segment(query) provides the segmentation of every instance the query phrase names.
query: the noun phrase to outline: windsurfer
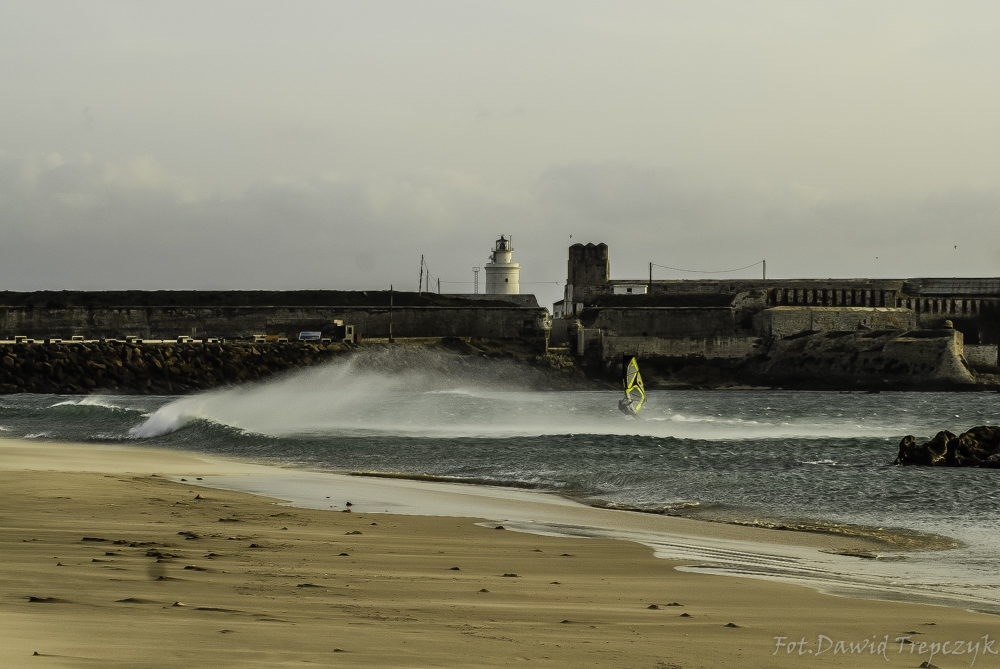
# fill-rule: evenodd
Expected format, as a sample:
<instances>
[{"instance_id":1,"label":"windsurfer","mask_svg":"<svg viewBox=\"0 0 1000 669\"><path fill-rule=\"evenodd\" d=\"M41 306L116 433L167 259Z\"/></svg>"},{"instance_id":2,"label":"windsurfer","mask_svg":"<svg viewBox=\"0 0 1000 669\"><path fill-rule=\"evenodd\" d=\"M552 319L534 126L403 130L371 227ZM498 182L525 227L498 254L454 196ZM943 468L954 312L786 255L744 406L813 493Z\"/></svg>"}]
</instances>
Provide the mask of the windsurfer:
<instances>
[{"instance_id":1,"label":"windsurfer","mask_svg":"<svg viewBox=\"0 0 1000 669\"><path fill-rule=\"evenodd\" d=\"M645 401L645 395L642 381L635 358L623 354L622 363L622 376L624 396L618 403L619 410L626 415L635 417Z\"/></svg>"}]
</instances>

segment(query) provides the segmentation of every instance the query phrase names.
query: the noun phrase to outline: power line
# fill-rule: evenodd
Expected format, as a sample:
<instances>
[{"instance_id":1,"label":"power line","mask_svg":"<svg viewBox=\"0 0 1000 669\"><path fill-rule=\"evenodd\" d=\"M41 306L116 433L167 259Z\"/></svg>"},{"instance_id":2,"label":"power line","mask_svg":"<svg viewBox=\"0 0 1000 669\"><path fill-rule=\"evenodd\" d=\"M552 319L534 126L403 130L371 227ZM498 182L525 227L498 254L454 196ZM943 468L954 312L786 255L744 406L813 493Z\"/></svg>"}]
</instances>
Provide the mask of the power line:
<instances>
[{"instance_id":1,"label":"power line","mask_svg":"<svg viewBox=\"0 0 1000 669\"><path fill-rule=\"evenodd\" d=\"M519 285L552 284L558 285L562 285L563 282L559 281L544 281L528 282L524 282L518 281ZM441 280L441 284L470 284L475 283L470 281L449 281Z\"/></svg>"},{"instance_id":2,"label":"power line","mask_svg":"<svg viewBox=\"0 0 1000 669\"><path fill-rule=\"evenodd\" d=\"M713 274L729 273L732 272L740 271L754 267L758 265L762 265L765 261L759 261L743 267L732 269L712 271L686 269L667 266L651 263L651 266L663 268L675 271L694 273Z\"/></svg>"}]
</instances>

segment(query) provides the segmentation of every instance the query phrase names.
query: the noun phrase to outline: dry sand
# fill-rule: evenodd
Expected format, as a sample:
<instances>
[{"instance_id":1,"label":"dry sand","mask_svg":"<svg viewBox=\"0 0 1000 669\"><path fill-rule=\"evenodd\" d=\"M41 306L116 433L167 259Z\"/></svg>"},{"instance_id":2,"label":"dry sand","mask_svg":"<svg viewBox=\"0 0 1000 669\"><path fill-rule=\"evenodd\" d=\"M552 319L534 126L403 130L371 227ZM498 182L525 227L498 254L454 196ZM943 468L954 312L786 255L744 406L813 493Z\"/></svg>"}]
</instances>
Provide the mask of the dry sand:
<instances>
[{"instance_id":1,"label":"dry sand","mask_svg":"<svg viewBox=\"0 0 1000 669\"><path fill-rule=\"evenodd\" d=\"M803 587L766 581L680 572L645 546L621 541L548 537L482 527L474 519L310 510L275 505L275 500L170 481L170 475L260 473L259 466L172 452L102 446L0 441L0 666L7 667L445 667L539 666L546 667L917 667L927 660L940 667L1000 667L997 617L950 608L831 597ZM932 654L932 644L948 641L947 651L979 642L978 654ZM884 650L850 652L850 643L881 642L889 636ZM781 542L789 533L758 531L753 536ZM775 636L806 644L778 648ZM910 636L916 645L900 645L900 636Z\"/></svg>"}]
</instances>

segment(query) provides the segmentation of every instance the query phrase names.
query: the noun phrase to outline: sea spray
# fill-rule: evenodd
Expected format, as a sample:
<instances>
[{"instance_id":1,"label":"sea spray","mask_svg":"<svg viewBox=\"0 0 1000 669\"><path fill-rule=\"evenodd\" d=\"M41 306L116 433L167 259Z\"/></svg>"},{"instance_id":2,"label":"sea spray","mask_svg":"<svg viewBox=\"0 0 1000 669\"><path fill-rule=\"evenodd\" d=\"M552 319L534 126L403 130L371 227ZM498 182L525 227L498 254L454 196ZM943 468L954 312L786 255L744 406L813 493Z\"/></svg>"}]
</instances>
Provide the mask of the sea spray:
<instances>
[{"instance_id":1,"label":"sea spray","mask_svg":"<svg viewBox=\"0 0 1000 669\"><path fill-rule=\"evenodd\" d=\"M449 352L404 348L371 349L322 365L291 373L264 383L206 392L176 400L161 408L130 433L135 438L157 438L199 419L249 433L278 437L290 435L340 437L370 435L428 436L447 438L499 438L566 434L631 435L719 439L894 435L894 428L881 425L860 425L854 420L801 421L776 409L759 415L727 416L704 412L673 412L670 392L652 392L641 418L624 417L617 411L615 392L560 392L532 390L545 380L541 371L511 361L463 356Z\"/></svg>"},{"instance_id":2,"label":"sea spray","mask_svg":"<svg viewBox=\"0 0 1000 669\"><path fill-rule=\"evenodd\" d=\"M199 407L204 400L186 399L176 401L158 410L143 423L130 429L129 435L136 438L151 438L174 432L193 420L200 418Z\"/></svg>"},{"instance_id":3,"label":"sea spray","mask_svg":"<svg viewBox=\"0 0 1000 669\"><path fill-rule=\"evenodd\" d=\"M170 402L130 432L134 438L154 438L179 429L197 419L251 433L273 436L299 435L334 436L384 435L489 438L567 434L626 435L714 439L893 436L904 428L883 420L860 422L854 416L810 416L806 421L776 406L755 407L750 412L739 406L742 393L728 393L736 405L734 413L721 413L706 406L700 411L675 411L673 398L684 393L652 392L641 418L624 417L615 410L615 392L555 392L534 390L546 382L542 371L508 360L471 357L449 352L401 347L365 350L323 365L293 372L264 383L205 392Z\"/></svg>"},{"instance_id":4,"label":"sea spray","mask_svg":"<svg viewBox=\"0 0 1000 669\"><path fill-rule=\"evenodd\" d=\"M170 402L130 433L137 438L158 437L198 419L266 435L306 434L413 433L465 435L474 434L490 435L521 425L513 433L542 433L554 415L544 403L535 403L547 394L529 391L544 382L544 373L511 361L473 358L448 352L401 348L368 350L333 362L288 374L264 383L202 393ZM525 428L525 420L534 427Z\"/></svg>"}]
</instances>

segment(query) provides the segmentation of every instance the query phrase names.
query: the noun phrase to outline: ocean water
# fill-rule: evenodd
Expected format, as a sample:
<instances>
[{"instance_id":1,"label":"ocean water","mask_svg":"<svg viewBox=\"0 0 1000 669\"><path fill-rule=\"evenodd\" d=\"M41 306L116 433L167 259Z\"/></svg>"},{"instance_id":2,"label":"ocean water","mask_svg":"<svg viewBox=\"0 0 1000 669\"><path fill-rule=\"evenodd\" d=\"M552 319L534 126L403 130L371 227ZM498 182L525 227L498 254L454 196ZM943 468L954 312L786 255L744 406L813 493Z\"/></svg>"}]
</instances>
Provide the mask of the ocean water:
<instances>
[{"instance_id":1,"label":"ocean water","mask_svg":"<svg viewBox=\"0 0 1000 669\"><path fill-rule=\"evenodd\" d=\"M978 609L1000 612L999 542L995 533L1000 510L1000 470L893 467L899 438L910 433L924 440L943 428L958 433L977 425L1000 424L1000 396L994 393L857 393L758 391L651 391L640 419L623 416L617 409L618 392L532 391L543 382L536 372L506 361L467 358L432 351L372 350L256 385L213 391L185 397L16 395L0 397L0 437L77 442L103 442L191 450L314 470L395 472L453 477L471 482L551 490L588 503L670 512L703 519L790 523L845 524L936 534L962 542L956 549L907 553L904 560L865 568L893 582L956 593L975 593Z\"/></svg>"}]
</instances>

